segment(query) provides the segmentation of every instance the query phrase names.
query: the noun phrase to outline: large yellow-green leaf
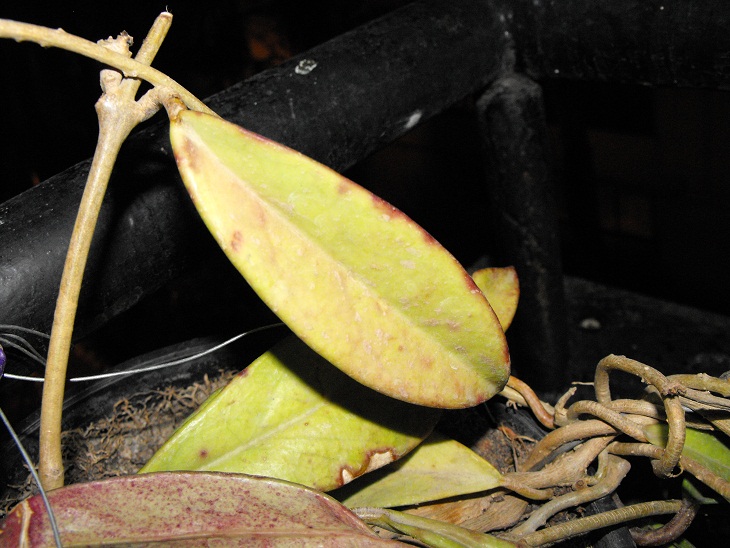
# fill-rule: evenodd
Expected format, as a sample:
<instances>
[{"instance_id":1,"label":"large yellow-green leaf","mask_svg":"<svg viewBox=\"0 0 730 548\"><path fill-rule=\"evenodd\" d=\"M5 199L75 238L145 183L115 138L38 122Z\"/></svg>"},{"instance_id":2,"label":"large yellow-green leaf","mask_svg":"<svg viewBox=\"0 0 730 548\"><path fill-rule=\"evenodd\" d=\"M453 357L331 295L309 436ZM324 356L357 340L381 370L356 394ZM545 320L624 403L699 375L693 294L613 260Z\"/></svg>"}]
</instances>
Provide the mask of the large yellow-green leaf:
<instances>
[{"instance_id":1,"label":"large yellow-green leaf","mask_svg":"<svg viewBox=\"0 0 730 548\"><path fill-rule=\"evenodd\" d=\"M56 517L63 546L119 546L140 545L200 547L209 546L385 546L398 544L377 537L361 520L330 497L307 488L278 480L227 474L178 472L119 477L103 481L74 485L51 491L48 496ZM40 496L35 496L17 506L0 525L0 546L55 546L49 519Z\"/></svg>"},{"instance_id":2,"label":"large yellow-green leaf","mask_svg":"<svg viewBox=\"0 0 730 548\"><path fill-rule=\"evenodd\" d=\"M461 408L476 405L500 391L509 377L509 356L502 329L483 294L455 259L426 232L392 206L328 168L303 155L215 117L195 112L184 111L171 116L171 139L181 175L197 209L224 252L271 309L309 346L361 383L398 399L432 407Z\"/></svg>"},{"instance_id":3,"label":"large yellow-green leaf","mask_svg":"<svg viewBox=\"0 0 730 548\"><path fill-rule=\"evenodd\" d=\"M515 267L489 267L475 271L472 276L478 287L485 295L497 316L505 332L510 326L516 312L520 293L519 282Z\"/></svg>"},{"instance_id":4,"label":"large yellow-green leaf","mask_svg":"<svg viewBox=\"0 0 730 548\"><path fill-rule=\"evenodd\" d=\"M461 495L490 490L500 486L502 482L502 475L487 461L473 451L458 442L433 433L428 439L406 457L345 487L337 495L347 507L393 507L414 505Z\"/></svg>"},{"instance_id":5,"label":"large yellow-green leaf","mask_svg":"<svg viewBox=\"0 0 730 548\"><path fill-rule=\"evenodd\" d=\"M409 452L429 434L440 416L440 411L406 403L375 392L354 381L311 350L293 335L260 357L222 390L211 396L173 435L143 468L142 472L169 470L210 470L253 474L284 479L326 491L340 486L361 474L387 464Z\"/></svg>"}]
</instances>

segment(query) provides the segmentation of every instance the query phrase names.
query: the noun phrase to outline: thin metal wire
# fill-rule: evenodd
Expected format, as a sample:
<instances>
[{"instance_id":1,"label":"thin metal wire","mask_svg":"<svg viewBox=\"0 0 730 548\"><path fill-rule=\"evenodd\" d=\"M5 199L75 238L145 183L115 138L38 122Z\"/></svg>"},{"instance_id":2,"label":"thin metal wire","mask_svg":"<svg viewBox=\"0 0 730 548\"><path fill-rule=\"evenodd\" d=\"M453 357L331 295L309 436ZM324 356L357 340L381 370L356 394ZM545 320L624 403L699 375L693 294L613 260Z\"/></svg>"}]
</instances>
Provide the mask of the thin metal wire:
<instances>
[{"instance_id":1,"label":"thin metal wire","mask_svg":"<svg viewBox=\"0 0 730 548\"><path fill-rule=\"evenodd\" d=\"M17 341L18 344L30 352L39 357L42 358L42 356L28 340L21 336L11 333L2 333L1 335L5 340L12 341Z\"/></svg>"},{"instance_id":2,"label":"thin metal wire","mask_svg":"<svg viewBox=\"0 0 730 548\"><path fill-rule=\"evenodd\" d=\"M39 492L47 511L55 542L57 548L62 548L62 544L56 518L46 493L42 486L39 478L30 457L3 411L0 407L0 417L11 436L14 442L18 448L33 478L39 489Z\"/></svg>"},{"instance_id":3,"label":"thin metal wire","mask_svg":"<svg viewBox=\"0 0 730 548\"><path fill-rule=\"evenodd\" d=\"M3 377L13 380L17 380L31 382L44 382L44 379L39 377L35 377L5 373Z\"/></svg>"},{"instance_id":4,"label":"thin metal wire","mask_svg":"<svg viewBox=\"0 0 730 548\"><path fill-rule=\"evenodd\" d=\"M0 324L0 331L7 331L12 330L19 331L35 335L43 338L50 339L50 335L31 328L27 328L25 327L7 324Z\"/></svg>"},{"instance_id":5,"label":"thin metal wire","mask_svg":"<svg viewBox=\"0 0 730 548\"><path fill-rule=\"evenodd\" d=\"M34 329L8 324L0 324L0 343L5 344L6 347L14 349L24 354L30 358L44 366L46 362L42 354L36 350L34 346L25 338L12 332L16 331L48 339L50 336Z\"/></svg>"},{"instance_id":6,"label":"thin metal wire","mask_svg":"<svg viewBox=\"0 0 730 548\"><path fill-rule=\"evenodd\" d=\"M3 336L0 336L0 344L4 344L7 348L12 348L24 354L33 360L39 363L44 366L46 362L38 352L34 349L30 350L24 345L18 344L7 338L11 334L3 334Z\"/></svg>"},{"instance_id":7,"label":"thin metal wire","mask_svg":"<svg viewBox=\"0 0 730 548\"><path fill-rule=\"evenodd\" d=\"M71 378L68 382L87 382L148 372L166 368L182 364L202 357L212 353L248 335L257 333L262 331L284 326L284 323L275 323L253 329L235 336L209 349L187 357L172 361L127 371L119 371L89 376ZM32 382L44 382L44 378L10 374L5 372L5 377L11 379Z\"/></svg>"}]
</instances>

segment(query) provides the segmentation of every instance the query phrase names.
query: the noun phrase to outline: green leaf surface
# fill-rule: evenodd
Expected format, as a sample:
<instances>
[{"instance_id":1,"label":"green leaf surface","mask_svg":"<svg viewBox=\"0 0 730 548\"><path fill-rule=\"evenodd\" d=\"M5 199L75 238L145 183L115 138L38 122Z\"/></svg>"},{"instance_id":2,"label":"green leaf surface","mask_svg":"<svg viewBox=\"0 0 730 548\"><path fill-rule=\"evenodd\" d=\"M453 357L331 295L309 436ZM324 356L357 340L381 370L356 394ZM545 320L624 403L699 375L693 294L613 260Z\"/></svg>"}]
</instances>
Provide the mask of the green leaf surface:
<instances>
[{"instance_id":1,"label":"green leaf surface","mask_svg":"<svg viewBox=\"0 0 730 548\"><path fill-rule=\"evenodd\" d=\"M726 481L730 483L730 448L717 437L711 433L690 428L687 428L685 442L682 454L696 461ZM665 448L668 438L668 428L666 424L655 424L646 426L644 430L650 443Z\"/></svg>"},{"instance_id":2,"label":"green leaf surface","mask_svg":"<svg viewBox=\"0 0 730 548\"><path fill-rule=\"evenodd\" d=\"M337 492L336 496L348 507L394 507L414 505L461 495L490 490L500 486L502 482L502 475L486 460L462 444L434 433L408 456L396 462L354 482Z\"/></svg>"},{"instance_id":3,"label":"green leaf surface","mask_svg":"<svg viewBox=\"0 0 730 548\"><path fill-rule=\"evenodd\" d=\"M224 252L266 303L307 344L343 371L367 386L398 399L432 407L461 408L477 405L500 391L509 377L509 354L502 329L487 300L458 262L432 237L397 209L330 169L301 154L217 118L196 112L184 111L171 117L171 139L180 173L198 211Z\"/></svg>"},{"instance_id":4,"label":"green leaf surface","mask_svg":"<svg viewBox=\"0 0 730 548\"><path fill-rule=\"evenodd\" d=\"M440 411L402 402L370 390L335 368L292 335L261 356L223 389L210 397L173 435L143 468L142 472L169 470L209 470L244 473L280 478L326 491L333 489L366 472L387 464L409 452L430 433L440 416Z\"/></svg>"},{"instance_id":5,"label":"green leaf surface","mask_svg":"<svg viewBox=\"0 0 730 548\"><path fill-rule=\"evenodd\" d=\"M48 496L58 524L63 546L117 546L135 544L159 543L163 545L206 546L386 546L399 544L378 538L361 520L333 499L319 492L286 482L271 479L227 474L182 473L178 472L119 477L103 481L73 485L52 491ZM54 546L51 525L41 498L36 496L19 504L0 525L0 546Z\"/></svg>"},{"instance_id":6,"label":"green leaf surface","mask_svg":"<svg viewBox=\"0 0 730 548\"><path fill-rule=\"evenodd\" d=\"M519 282L515 267L489 267L475 271L472 276L476 284L488 300L499 320L504 332L510 326L516 312L520 295Z\"/></svg>"},{"instance_id":7,"label":"green leaf surface","mask_svg":"<svg viewBox=\"0 0 730 548\"><path fill-rule=\"evenodd\" d=\"M690 475L686 475L682 480L682 489L685 495L690 497L699 504L707 505L708 504L717 504L721 502L720 497L718 498L712 496L708 496L704 493L709 490L712 494L716 492L708 488L697 479Z\"/></svg>"}]
</instances>

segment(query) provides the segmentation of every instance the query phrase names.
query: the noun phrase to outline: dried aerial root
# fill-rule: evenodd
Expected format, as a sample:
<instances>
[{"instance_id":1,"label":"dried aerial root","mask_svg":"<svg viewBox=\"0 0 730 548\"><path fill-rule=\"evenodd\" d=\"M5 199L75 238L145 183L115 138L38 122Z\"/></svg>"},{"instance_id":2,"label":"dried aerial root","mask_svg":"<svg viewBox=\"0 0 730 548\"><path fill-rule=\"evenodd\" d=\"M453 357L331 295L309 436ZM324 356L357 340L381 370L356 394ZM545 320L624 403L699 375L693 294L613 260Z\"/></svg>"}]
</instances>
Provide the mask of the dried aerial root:
<instances>
[{"instance_id":1,"label":"dried aerial root","mask_svg":"<svg viewBox=\"0 0 730 548\"><path fill-rule=\"evenodd\" d=\"M556 428L535 444L517 473L505 474L503 487L536 502L552 490L556 495L531 511L525 521L509 531L506 538L529 546L549 544L596 529L658 514L675 513L675 517L659 529L648 531L632 530L639 545L665 544L679 537L688 527L697 511L696 503L689 501L658 501L639 504L597 515L573 520L539 530L559 512L584 505L616 491L631 466L620 456L643 457L651 459L655 474L661 478L673 478L687 472L726 499L730 501L730 482L699 462L682 454L688 425L701 430L718 430L730 434L730 381L705 375L677 375L667 378L654 368L622 356L610 355L598 363L594 382L596 401L582 400L568 406L568 400L577 392L574 386L552 408L542 403L523 382L511 378L503 395L515 402L530 407L544 426L550 424L545 415L549 415ZM609 372L614 370L637 375L650 386L642 399L612 399L609 384ZM668 439L664 448L648 443L646 426L665 422L668 426ZM598 473L589 476L588 468L598 456ZM694 411L688 420L684 408ZM623 438L633 439L629 444Z\"/></svg>"}]
</instances>

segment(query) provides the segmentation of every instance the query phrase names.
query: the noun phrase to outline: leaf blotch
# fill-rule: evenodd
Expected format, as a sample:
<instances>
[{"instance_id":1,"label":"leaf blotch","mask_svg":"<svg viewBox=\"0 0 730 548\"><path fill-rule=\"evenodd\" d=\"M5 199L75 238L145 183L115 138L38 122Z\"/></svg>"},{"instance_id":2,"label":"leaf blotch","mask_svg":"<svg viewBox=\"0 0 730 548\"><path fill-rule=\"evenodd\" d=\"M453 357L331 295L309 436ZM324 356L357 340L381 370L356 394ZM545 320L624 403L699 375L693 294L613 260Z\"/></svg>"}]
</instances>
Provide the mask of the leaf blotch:
<instances>
[{"instance_id":1,"label":"leaf blotch","mask_svg":"<svg viewBox=\"0 0 730 548\"><path fill-rule=\"evenodd\" d=\"M393 462L398 458L397 452L392 448L387 448L383 449L375 449L367 452L363 465L360 469L356 470L348 466L342 466L340 474L340 485L344 485L356 478L368 472L375 470Z\"/></svg>"},{"instance_id":2,"label":"leaf blotch","mask_svg":"<svg viewBox=\"0 0 730 548\"><path fill-rule=\"evenodd\" d=\"M203 460L207 459L209 454L207 450L208 449L201 449L199 452L199 456L201 460Z\"/></svg>"},{"instance_id":3,"label":"leaf blotch","mask_svg":"<svg viewBox=\"0 0 730 548\"><path fill-rule=\"evenodd\" d=\"M241 248L243 241L243 237L240 231L236 230L233 234L231 240L231 247L234 252L239 252Z\"/></svg>"},{"instance_id":4,"label":"leaf blotch","mask_svg":"<svg viewBox=\"0 0 730 548\"><path fill-rule=\"evenodd\" d=\"M181 152L174 151L174 155L177 163L186 163L192 170L196 170L198 167L199 154L198 156L198 148L190 138L185 137L181 147Z\"/></svg>"}]
</instances>

